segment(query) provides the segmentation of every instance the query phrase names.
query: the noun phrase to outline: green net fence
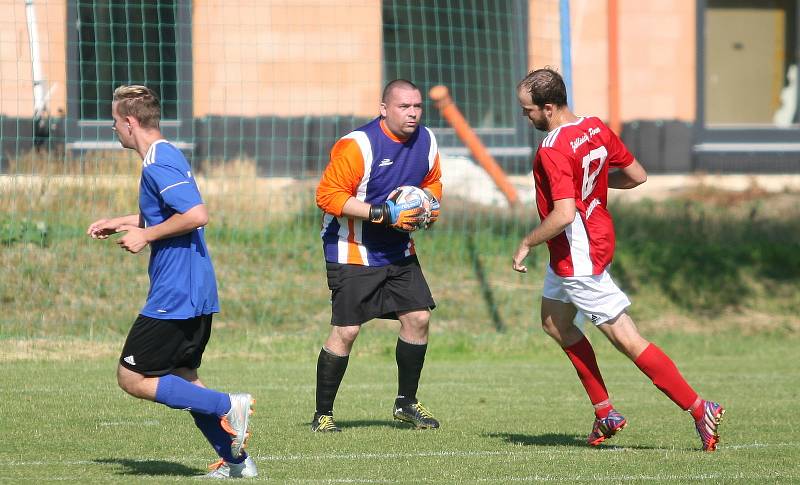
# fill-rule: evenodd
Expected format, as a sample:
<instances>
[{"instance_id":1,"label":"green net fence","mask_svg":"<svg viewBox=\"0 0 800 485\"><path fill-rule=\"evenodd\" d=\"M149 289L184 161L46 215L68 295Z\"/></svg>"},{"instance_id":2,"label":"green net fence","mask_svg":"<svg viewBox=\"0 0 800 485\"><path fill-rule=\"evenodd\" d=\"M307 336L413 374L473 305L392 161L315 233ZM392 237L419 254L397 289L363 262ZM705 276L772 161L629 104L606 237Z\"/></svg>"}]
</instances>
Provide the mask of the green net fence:
<instances>
[{"instance_id":1,"label":"green net fence","mask_svg":"<svg viewBox=\"0 0 800 485\"><path fill-rule=\"evenodd\" d=\"M140 157L120 148L111 129L110 107L113 89L120 84L147 84L162 98L162 132L189 157L211 215L207 235L218 275L222 305L219 328L300 329L329 320L329 305L319 233L321 214L314 201L314 189L335 140L376 115L383 83L402 76L417 83L425 95L434 85L446 84L464 116L522 193L523 207L514 212L426 96L423 122L435 130L440 144L445 192L443 217L436 228L416 236L420 259L439 304L437 318L452 325L507 326L531 316L530 289L506 268L516 243L534 219L528 174L537 135L525 124L515 101L515 84L527 70L535 47L549 60L557 38L557 0L452 0L436 2L357 0L285 2L39 0L0 3L0 262L0 337L97 336L123 334L143 303L147 289L147 253L132 257L109 242L94 241L85 236L86 227L97 218L136 213Z\"/></svg>"}]
</instances>

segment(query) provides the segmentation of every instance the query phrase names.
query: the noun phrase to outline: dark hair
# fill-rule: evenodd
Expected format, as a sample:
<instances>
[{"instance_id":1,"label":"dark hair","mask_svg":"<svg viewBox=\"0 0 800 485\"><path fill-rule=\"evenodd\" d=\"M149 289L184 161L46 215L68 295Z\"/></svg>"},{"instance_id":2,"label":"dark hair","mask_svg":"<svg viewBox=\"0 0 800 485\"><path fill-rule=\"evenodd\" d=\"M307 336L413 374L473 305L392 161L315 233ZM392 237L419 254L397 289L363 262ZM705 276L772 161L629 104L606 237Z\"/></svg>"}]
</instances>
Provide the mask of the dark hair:
<instances>
[{"instance_id":1,"label":"dark hair","mask_svg":"<svg viewBox=\"0 0 800 485\"><path fill-rule=\"evenodd\" d=\"M117 88L114 92L113 97L113 101L118 103L117 106L118 111L121 116L131 116L137 119L141 127L146 128L158 128L161 114L160 106L160 102L155 92L146 86L138 85L124 85Z\"/></svg>"},{"instance_id":2,"label":"dark hair","mask_svg":"<svg viewBox=\"0 0 800 485\"><path fill-rule=\"evenodd\" d=\"M383 91L381 101L385 104L391 92L391 91L397 88L412 89L416 90L421 92L419 88L412 82L405 79L396 79L386 84L386 85Z\"/></svg>"},{"instance_id":3,"label":"dark hair","mask_svg":"<svg viewBox=\"0 0 800 485\"><path fill-rule=\"evenodd\" d=\"M567 106L567 96L566 87L562 77L558 72L549 67L546 67L529 72L526 76L517 86L518 91L523 89L531 94L533 103L541 108L546 104L553 104L558 107Z\"/></svg>"}]
</instances>

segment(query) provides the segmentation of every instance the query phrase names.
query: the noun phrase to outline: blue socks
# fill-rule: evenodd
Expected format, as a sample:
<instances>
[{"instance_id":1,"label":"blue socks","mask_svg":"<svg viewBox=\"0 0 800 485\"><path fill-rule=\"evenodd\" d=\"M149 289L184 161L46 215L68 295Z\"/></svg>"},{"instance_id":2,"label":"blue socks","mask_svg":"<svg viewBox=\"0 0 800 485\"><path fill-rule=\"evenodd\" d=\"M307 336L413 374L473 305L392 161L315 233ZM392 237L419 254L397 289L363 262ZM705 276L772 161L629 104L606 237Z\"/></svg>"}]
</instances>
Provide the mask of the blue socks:
<instances>
[{"instance_id":1,"label":"blue socks","mask_svg":"<svg viewBox=\"0 0 800 485\"><path fill-rule=\"evenodd\" d=\"M155 401L174 409L189 410L194 419L195 423L219 456L228 463L238 464L243 462L248 455L243 452L238 458L234 458L231 453L231 447L232 437L221 427L220 418L229 412L231 407L230 398L228 394L195 385L177 376L171 374L159 377Z\"/></svg>"},{"instance_id":2,"label":"blue socks","mask_svg":"<svg viewBox=\"0 0 800 485\"><path fill-rule=\"evenodd\" d=\"M175 375L169 374L159 378L156 394L155 401L174 409L185 410L190 410L201 414L212 415L218 418L227 414L231 407L230 398L228 394L195 385Z\"/></svg>"},{"instance_id":3,"label":"blue socks","mask_svg":"<svg viewBox=\"0 0 800 485\"><path fill-rule=\"evenodd\" d=\"M201 431L220 457L228 463L238 464L243 462L246 458L247 454L243 452L238 458L234 458L231 453L231 445L232 439L230 435L221 427L219 418L209 414L202 414L193 410L191 414L193 417L196 425Z\"/></svg>"}]
</instances>

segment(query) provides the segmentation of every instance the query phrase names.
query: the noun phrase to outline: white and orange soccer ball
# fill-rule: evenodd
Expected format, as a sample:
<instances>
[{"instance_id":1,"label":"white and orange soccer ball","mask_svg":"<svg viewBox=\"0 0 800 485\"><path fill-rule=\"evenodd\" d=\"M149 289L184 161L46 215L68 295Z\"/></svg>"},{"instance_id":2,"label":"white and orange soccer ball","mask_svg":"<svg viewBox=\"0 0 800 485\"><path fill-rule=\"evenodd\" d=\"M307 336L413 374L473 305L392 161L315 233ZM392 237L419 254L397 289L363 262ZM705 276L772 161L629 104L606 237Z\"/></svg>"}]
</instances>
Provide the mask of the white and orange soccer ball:
<instances>
[{"instance_id":1,"label":"white and orange soccer ball","mask_svg":"<svg viewBox=\"0 0 800 485\"><path fill-rule=\"evenodd\" d=\"M403 232L412 232L425 226L429 223L431 214L431 201L426 194L421 188L414 186L400 186L390 193L387 199L394 200L397 205L418 205L422 207L424 211L424 216L422 221L414 226L412 230L405 230L399 227L395 227L396 230Z\"/></svg>"}]
</instances>

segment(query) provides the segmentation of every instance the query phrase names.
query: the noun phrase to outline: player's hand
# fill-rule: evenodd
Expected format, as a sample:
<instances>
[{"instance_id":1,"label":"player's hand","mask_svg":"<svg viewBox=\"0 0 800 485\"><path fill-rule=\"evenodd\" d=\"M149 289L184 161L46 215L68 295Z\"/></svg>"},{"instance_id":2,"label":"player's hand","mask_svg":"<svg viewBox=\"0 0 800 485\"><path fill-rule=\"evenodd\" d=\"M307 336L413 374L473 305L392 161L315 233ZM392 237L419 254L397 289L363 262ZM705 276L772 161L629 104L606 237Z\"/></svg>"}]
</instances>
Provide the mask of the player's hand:
<instances>
[{"instance_id":1,"label":"player's hand","mask_svg":"<svg viewBox=\"0 0 800 485\"><path fill-rule=\"evenodd\" d=\"M107 239L111 235L117 233L117 225L110 219L100 219L90 224L85 233L94 239Z\"/></svg>"},{"instance_id":2,"label":"player's hand","mask_svg":"<svg viewBox=\"0 0 800 485\"><path fill-rule=\"evenodd\" d=\"M428 219L423 228L427 230L437 221L440 213L440 203L436 197L427 189L423 189L427 196L430 202L430 213Z\"/></svg>"},{"instance_id":3,"label":"player's hand","mask_svg":"<svg viewBox=\"0 0 800 485\"><path fill-rule=\"evenodd\" d=\"M120 247L131 253L135 254L139 252L149 243L145 235L144 229L137 226L127 225L123 225L118 228L118 232L128 232L116 242Z\"/></svg>"},{"instance_id":4,"label":"player's hand","mask_svg":"<svg viewBox=\"0 0 800 485\"><path fill-rule=\"evenodd\" d=\"M527 245L524 239L520 244L515 253L513 257L513 261L512 266L513 270L522 273L527 273L527 267L523 263L524 259L528 256L531 248Z\"/></svg>"},{"instance_id":5,"label":"player's hand","mask_svg":"<svg viewBox=\"0 0 800 485\"><path fill-rule=\"evenodd\" d=\"M369 218L370 222L392 227L405 232L413 232L425 223L425 210L422 206L421 201L417 201L397 204L394 200L390 199L382 204L371 205Z\"/></svg>"}]
</instances>

